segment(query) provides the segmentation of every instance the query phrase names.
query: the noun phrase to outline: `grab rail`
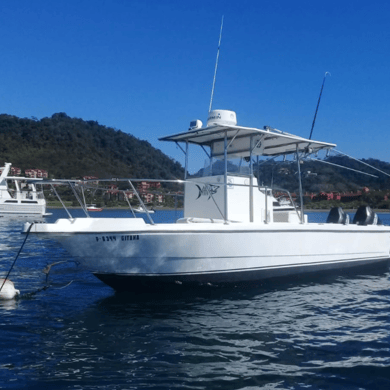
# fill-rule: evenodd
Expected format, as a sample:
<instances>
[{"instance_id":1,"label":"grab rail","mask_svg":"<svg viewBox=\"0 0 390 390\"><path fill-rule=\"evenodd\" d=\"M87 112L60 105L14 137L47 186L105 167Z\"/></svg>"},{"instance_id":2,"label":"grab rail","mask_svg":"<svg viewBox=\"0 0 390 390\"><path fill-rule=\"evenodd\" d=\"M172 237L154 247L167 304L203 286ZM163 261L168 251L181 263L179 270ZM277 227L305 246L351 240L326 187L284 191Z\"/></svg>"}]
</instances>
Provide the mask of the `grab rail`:
<instances>
[{"instance_id":1,"label":"grab rail","mask_svg":"<svg viewBox=\"0 0 390 390\"><path fill-rule=\"evenodd\" d=\"M111 189L107 186L95 185L98 183L106 183L127 182L131 188L124 190L117 189L116 191L124 194L124 199L127 203L134 218L138 217L135 213L134 207L129 200L129 192L133 193L149 222L154 226L155 223L138 189L136 188L135 183L143 182L169 184L179 184L183 185L187 183L204 186L207 188L209 198L215 206L215 211L226 223L231 222L227 220L221 207L221 203L217 201L213 193L210 189L212 186L245 187L250 188L251 184L235 183L229 182L225 184L210 177L210 181L199 180L192 178L186 180L174 179L145 179L123 178L101 179L81 180L49 180L40 182L41 185L45 185L50 184L58 198L60 198L54 188L54 184L61 185L68 185L74 192L78 186L83 186L84 189L91 189L95 191L107 192ZM284 193L289 202L299 217L300 213L289 191L285 189L276 187L271 188L257 185L252 185L253 188L257 187L259 191L263 192L265 196L265 214L263 222L268 224L270 221L269 212L273 210L273 206L270 202L269 196L277 200L279 193ZM174 196L176 200L178 196L183 196L181 192L165 193L161 193L161 190L151 189L147 192L154 193L158 193L167 196ZM68 214L69 218L73 219L61 199L62 205ZM82 209L85 210L85 205L81 203L80 196L78 200ZM175 202L175 209L177 205L177 200Z\"/></svg>"}]
</instances>

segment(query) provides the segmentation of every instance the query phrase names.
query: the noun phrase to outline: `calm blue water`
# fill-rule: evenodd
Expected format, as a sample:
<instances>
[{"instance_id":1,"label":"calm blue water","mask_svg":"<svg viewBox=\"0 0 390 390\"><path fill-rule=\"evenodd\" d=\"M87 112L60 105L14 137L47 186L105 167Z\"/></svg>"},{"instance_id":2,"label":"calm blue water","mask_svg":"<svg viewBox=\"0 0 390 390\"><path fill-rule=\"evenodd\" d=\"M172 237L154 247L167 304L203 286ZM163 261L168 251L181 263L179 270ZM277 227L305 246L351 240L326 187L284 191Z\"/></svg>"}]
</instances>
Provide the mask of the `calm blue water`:
<instances>
[{"instance_id":1,"label":"calm blue water","mask_svg":"<svg viewBox=\"0 0 390 390\"><path fill-rule=\"evenodd\" d=\"M47 264L71 259L55 242L38 240L30 235L10 277L23 295L17 302L0 302L0 389L258 389L390 389L390 275L388 266L362 274L343 275L337 274L314 278L300 278L287 283L263 283L247 289L204 290L196 295L189 293L175 296L158 293L148 295L118 294L73 263L64 263L54 266L50 272L48 289L32 294L46 285L46 276L42 271ZM5 276L23 240L20 234L22 221L0 219L0 276ZM171 220L175 212L157 212L156 220ZM309 218L317 221L326 219L326 214L312 213ZM97 215L106 216L123 213L106 211ZM390 224L390 215L381 215L382 220ZM63 211L54 211L54 219Z\"/></svg>"}]
</instances>

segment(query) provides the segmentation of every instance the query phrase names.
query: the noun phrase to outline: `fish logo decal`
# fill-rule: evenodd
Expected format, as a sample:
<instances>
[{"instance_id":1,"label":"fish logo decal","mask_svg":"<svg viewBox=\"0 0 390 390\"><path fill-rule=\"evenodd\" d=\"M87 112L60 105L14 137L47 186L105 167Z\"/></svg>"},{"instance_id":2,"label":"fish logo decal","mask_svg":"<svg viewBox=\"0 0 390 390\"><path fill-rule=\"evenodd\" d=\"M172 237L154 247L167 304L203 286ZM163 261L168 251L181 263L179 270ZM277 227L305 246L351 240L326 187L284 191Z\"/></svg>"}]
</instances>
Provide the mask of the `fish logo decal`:
<instances>
[{"instance_id":1,"label":"fish logo decal","mask_svg":"<svg viewBox=\"0 0 390 390\"><path fill-rule=\"evenodd\" d=\"M199 193L197 198L195 199L199 199L202 196L208 196L208 200L215 194L216 194L219 188L219 186L211 185L204 185L202 188L198 185L195 186L198 188Z\"/></svg>"}]
</instances>

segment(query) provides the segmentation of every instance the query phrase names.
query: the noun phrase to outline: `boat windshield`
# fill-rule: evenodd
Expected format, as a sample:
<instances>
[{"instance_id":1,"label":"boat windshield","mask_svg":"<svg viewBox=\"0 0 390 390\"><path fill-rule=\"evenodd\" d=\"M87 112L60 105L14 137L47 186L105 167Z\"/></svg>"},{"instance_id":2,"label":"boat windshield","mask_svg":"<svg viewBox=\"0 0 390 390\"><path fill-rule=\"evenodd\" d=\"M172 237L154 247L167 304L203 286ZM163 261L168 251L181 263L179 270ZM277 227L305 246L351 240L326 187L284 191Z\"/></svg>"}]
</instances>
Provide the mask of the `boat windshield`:
<instances>
[{"instance_id":1,"label":"boat windshield","mask_svg":"<svg viewBox=\"0 0 390 390\"><path fill-rule=\"evenodd\" d=\"M220 160L215 160L211 163L209 159L205 159L204 163L203 168L199 169L196 173L192 174L191 177L206 177L223 175L225 170L225 165L224 161ZM245 161L242 157L241 159L229 159L227 165L227 174L231 176L250 176L250 168L249 163Z\"/></svg>"}]
</instances>

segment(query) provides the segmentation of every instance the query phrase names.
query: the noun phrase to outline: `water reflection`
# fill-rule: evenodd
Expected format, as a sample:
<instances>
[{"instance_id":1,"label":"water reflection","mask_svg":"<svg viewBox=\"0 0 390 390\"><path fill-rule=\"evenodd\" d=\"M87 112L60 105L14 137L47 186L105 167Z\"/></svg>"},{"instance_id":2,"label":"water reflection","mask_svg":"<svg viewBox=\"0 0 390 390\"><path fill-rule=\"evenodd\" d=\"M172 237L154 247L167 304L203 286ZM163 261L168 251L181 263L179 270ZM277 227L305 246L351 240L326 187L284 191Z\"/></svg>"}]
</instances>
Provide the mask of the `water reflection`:
<instances>
[{"instance_id":1,"label":"water reflection","mask_svg":"<svg viewBox=\"0 0 390 390\"><path fill-rule=\"evenodd\" d=\"M8 300L0 300L0 313L2 313L5 309L5 311L9 310L13 310L17 308L18 306L18 300L16 299L12 299Z\"/></svg>"},{"instance_id":2,"label":"water reflection","mask_svg":"<svg viewBox=\"0 0 390 390\"><path fill-rule=\"evenodd\" d=\"M328 281L286 284L270 288L262 286L244 291L213 293L206 296L166 296L157 300L143 299L141 295L133 299L127 294L116 294L93 303L83 311L62 318L56 329L49 327L38 330L40 350L35 353L34 361L49 367L40 374L54 373L56 378L76 381L81 378L89 384L131 383L134 387L147 383L147 388L166 388L185 386L192 388L222 387L232 383L238 387L263 385L267 383L285 381L286 377L303 378L319 375L318 369L353 367L363 364L377 366L390 363L388 325L389 293L389 272L371 275L332 278ZM57 321L55 316L47 319L49 323Z\"/></svg>"}]
</instances>

